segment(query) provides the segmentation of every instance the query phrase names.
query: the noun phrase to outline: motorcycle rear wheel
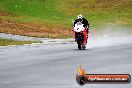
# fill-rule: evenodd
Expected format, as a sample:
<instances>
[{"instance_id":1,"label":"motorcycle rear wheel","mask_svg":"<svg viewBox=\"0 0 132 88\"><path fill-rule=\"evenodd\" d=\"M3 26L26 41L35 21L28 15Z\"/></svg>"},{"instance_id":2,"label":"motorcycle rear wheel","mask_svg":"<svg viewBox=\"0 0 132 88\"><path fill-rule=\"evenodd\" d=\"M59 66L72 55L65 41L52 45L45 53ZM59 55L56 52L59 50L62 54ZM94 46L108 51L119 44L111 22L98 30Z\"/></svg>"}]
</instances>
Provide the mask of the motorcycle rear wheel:
<instances>
[{"instance_id":1,"label":"motorcycle rear wheel","mask_svg":"<svg viewBox=\"0 0 132 88\"><path fill-rule=\"evenodd\" d=\"M82 49L85 50L86 48L85 44L83 47L82 45Z\"/></svg>"}]
</instances>

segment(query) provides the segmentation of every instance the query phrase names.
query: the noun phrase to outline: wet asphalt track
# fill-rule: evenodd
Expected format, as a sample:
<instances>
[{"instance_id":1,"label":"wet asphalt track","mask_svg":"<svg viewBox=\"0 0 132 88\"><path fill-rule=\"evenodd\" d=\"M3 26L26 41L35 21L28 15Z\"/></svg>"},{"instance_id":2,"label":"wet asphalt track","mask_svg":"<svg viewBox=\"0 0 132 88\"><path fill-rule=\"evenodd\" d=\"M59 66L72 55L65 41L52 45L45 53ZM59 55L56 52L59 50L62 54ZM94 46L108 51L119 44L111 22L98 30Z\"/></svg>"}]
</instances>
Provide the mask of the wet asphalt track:
<instances>
[{"instance_id":1,"label":"wet asphalt track","mask_svg":"<svg viewBox=\"0 0 132 88\"><path fill-rule=\"evenodd\" d=\"M77 47L75 43L73 44L57 44L29 46L23 46L5 47L1 47L0 50L0 88L132 88L132 83L128 84L88 84L81 87L77 84L75 78L77 72L77 68L80 64L81 65L86 69L87 73L106 73L104 74L111 73L126 73L132 75L132 43L127 43L127 42L122 44L102 47L91 47L86 50L77 50Z\"/></svg>"}]
</instances>

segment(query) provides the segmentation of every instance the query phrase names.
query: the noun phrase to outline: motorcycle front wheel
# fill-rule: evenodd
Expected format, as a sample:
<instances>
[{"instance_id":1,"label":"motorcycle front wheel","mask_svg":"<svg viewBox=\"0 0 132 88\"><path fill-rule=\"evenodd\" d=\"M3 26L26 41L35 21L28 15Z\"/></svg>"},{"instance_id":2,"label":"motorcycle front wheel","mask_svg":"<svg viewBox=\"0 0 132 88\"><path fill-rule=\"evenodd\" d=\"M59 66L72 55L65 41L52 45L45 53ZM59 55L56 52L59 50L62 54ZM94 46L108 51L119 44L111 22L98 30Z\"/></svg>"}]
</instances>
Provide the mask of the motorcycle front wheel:
<instances>
[{"instance_id":1,"label":"motorcycle front wheel","mask_svg":"<svg viewBox=\"0 0 132 88\"><path fill-rule=\"evenodd\" d=\"M81 42L79 41L77 42L78 46L78 49L81 50Z\"/></svg>"}]
</instances>

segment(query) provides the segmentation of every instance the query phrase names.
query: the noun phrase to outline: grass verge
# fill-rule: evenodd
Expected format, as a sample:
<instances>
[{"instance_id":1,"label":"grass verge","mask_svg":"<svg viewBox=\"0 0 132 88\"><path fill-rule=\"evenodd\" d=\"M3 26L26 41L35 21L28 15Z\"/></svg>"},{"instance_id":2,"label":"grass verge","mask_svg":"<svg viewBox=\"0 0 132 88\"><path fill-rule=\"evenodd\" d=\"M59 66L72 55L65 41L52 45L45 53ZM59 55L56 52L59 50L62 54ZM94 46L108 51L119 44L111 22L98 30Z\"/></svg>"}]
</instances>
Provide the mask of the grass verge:
<instances>
[{"instance_id":1,"label":"grass verge","mask_svg":"<svg viewBox=\"0 0 132 88\"><path fill-rule=\"evenodd\" d=\"M0 0L0 32L15 34L25 35L30 36L38 37L57 38L67 38L71 37L71 32L68 30L72 28L72 20L76 19L76 16L81 13L82 14L89 20L90 26L96 28L98 31L98 27L103 25L106 23L111 23L115 24L131 26L132 24L132 0L63 0L65 1L59 0Z\"/></svg>"},{"instance_id":2,"label":"grass verge","mask_svg":"<svg viewBox=\"0 0 132 88\"><path fill-rule=\"evenodd\" d=\"M7 39L0 38L0 46L15 45L22 45L27 44L38 43L38 41L19 41L15 40Z\"/></svg>"}]
</instances>

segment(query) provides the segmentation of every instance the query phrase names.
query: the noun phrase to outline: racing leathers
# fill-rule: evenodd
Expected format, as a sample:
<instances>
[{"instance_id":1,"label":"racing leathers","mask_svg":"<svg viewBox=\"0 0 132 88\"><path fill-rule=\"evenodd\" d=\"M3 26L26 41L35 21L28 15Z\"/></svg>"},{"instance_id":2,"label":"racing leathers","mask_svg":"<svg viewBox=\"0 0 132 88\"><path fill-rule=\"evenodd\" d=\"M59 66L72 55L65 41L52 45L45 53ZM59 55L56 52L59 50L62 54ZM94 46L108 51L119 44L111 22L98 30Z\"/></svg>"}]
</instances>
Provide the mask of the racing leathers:
<instances>
[{"instance_id":1,"label":"racing leathers","mask_svg":"<svg viewBox=\"0 0 132 88\"><path fill-rule=\"evenodd\" d=\"M87 20L83 17L82 19L77 19L74 21L74 25L73 25L75 28L75 24L78 22L82 22L81 23L85 25L83 25L86 29L87 27L87 32L89 32L89 24Z\"/></svg>"}]
</instances>

